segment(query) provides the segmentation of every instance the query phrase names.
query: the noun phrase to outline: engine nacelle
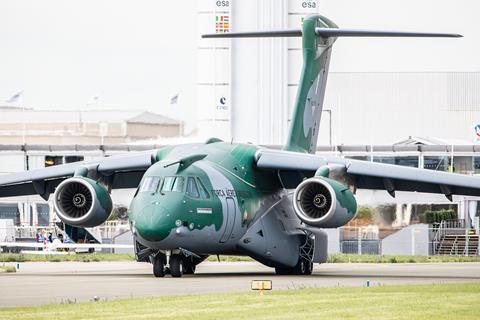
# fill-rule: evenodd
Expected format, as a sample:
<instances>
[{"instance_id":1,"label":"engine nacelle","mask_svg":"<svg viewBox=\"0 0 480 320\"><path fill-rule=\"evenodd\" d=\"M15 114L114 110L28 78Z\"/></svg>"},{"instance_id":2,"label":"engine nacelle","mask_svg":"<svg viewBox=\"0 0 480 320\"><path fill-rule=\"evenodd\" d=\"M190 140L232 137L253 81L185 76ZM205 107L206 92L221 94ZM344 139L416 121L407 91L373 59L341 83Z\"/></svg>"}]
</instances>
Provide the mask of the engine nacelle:
<instances>
[{"instance_id":1,"label":"engine nacelle","mask_svg":"<svg viewBox=\"0 0 480 320\"><path fill-rule=\"evenodd\" d=\"M107 220L112 210L112 201L109 193L103 185L91 179L83 177L72 177L59 184L54 193L54 206L58 215L63 222L70 225L78 227L92 227L100 225Z\"/></svg>"},{"instance_id":2,"label":"engine nacelle","mask_svg":"<svg viewBox=\"0 0 480 320\"><path fill-rule=\"evenodd\" d=\"M354 218L357 210L357 205L356 200L353 194L348 188L334 180L322 177L316 177L305 180L298 185L294 193L293 203L295 212L299 219L306 224L321 228L336 228L344 225Z\"/></svg>"}]
</instances>

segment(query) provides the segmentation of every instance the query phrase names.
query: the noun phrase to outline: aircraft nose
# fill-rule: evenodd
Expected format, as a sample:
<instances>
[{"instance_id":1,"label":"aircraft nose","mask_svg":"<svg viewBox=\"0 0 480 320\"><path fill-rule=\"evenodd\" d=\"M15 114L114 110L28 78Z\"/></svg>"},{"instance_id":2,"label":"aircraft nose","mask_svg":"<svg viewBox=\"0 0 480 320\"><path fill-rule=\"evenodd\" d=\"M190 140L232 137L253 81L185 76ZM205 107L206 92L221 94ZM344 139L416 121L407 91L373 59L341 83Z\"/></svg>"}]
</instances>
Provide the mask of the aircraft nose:
<instances>
[{"instance_id":1,"label":"aircraft nose","mask_svg":"<svg viewBox=\"0 0 480 320\"><path fill-rule=\"evenodd\" d=\"M174 219L169 210L163 206L157 204L153 204L144 208L142 212L135 217L134 221L134 225L137 233L144 239L148 241L157 242L162 240L166 238L175 227Z\"/></svg>"}]
</instances>

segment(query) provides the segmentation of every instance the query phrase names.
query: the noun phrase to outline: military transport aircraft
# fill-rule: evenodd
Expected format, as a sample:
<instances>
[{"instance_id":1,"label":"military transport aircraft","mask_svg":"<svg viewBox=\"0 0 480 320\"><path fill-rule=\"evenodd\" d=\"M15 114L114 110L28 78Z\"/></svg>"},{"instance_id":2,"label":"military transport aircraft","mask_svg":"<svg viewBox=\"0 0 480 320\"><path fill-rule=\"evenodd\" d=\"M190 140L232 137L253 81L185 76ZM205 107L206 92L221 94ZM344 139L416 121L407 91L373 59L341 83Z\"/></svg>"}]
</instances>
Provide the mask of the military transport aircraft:
<instances>
[{"instance_id":1,"label":"military transport aircraft","mask_svg":"<svg viewBox=\"0 0 480 320\"><path fill-rule=\"evenodd\" d=\"M13 174L0 177L0 197L38 194L46 200L53 193L54 207L59 217L64 223L79 227L90 227L102 224L108 217L112 209L111 190L117 188L137 188L129 209L129 221L134 239L137 261L152 262L154 276L163 277L168 269L173 277L195 273L195 267L209 255L246 255L276 270L278 274L310 275L314 263L325 262L327 255L327 237L322 228L336 228L344 225L354 218L357 208L355 193L357 189L385 190L394 197L396 191L406 191L444 194L450 200L454 194L480 196L480 179L462 175L333 157L317 156L315 152L332 46L338 37L461 37L460 35L339 29L331 20L319 15L312 15L305 19L301 30L268 31L205 35L204 38L237 37L302 37L303 49L303 68L288 137L283 150L271 150L248 144L229 143L213 138L202 144L167 146L153 151L109 157L93 161L73 163Z\"/></svg>"}]
</instances>

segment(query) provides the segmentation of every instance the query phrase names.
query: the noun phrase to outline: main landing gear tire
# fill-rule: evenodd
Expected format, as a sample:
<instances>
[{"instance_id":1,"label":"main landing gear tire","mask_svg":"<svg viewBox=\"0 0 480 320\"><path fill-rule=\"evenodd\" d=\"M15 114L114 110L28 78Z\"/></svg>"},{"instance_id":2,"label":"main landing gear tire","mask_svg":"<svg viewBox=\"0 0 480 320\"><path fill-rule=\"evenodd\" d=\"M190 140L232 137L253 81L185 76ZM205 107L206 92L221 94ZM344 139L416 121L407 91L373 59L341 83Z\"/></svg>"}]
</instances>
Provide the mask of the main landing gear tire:
<instances>
[{"instance_id":1,"label":"main landing gear tire","mask_svg":"<svg viewBox=\"0 0 480 320\"><path fill-rule=\"evenodd\" d=\"M313 262L309 261L307 261L307 269L305 275L311 275L313 271Z\"/></svg>"},{"instance_id":2,"label":"main landing gear tire","mask_svg":"<svg viewBox=\"0 0 480 320\"><path fill-rule=\"evenodd\" d=\"M183 273L186 274L194 274L196 269L196 265L194 265L190 263L186 263L185 265L184 263L184 268Z\"/></svg>"},{"instance_id":3,"label":"main landing gear tire","mask_svg":"<svg viewBox=\"0 0 480 320\"><path fill-rule=\"evenodd\" d=\"M279 275L311 275L313 270L313 264L311 261L301 258L300 257L298 262L296 266L292 268L281 268L279 267L275 268L276 274Z\"/></svg>"},{"instance_id":4,"label":"main landing gear tire","mask_svg":"<svg viewBox=\"0 0 480 320\"><path fill-rule=\"evenodd\" d=\"M286 268L276 267L275 269L275 273L278 275L288 275L292 274L292 268Z\"/></svg>"},{"instance_id":5,"label":"main landing gear tire","mask_svg":"<svg viewBox=\"0 0 480 320\"><path fill-rule=\"evenodd\" d=\"M158 255L160 256L155 257L153 261L153 273L155 277L164 277L165 275L165 260L163 256L162 255Z\"/></svg>"},{"instance_id":6,"label":"main landing gear tire","mask_svg":"<svg viewBox=\"0 0 480 320\"><path fill-rule=\"evenodd\" d=\"M293 269L293 274L298 275L311 275L313 270L313 263L310 261L306 259L300 258L297 264Z\"/></svg>"},{"instance_id":7,"label":"main landing gear tire","mask_svg":"<svg viewBox=\"0 0 480 320\"><path fill-rule=\"evenodd\" d=\"M182 276L184 271L183 264L183 260L181 255L175 254L170 257L170 270L172 277L180 277Z\"/></svg>"}]
</instances>

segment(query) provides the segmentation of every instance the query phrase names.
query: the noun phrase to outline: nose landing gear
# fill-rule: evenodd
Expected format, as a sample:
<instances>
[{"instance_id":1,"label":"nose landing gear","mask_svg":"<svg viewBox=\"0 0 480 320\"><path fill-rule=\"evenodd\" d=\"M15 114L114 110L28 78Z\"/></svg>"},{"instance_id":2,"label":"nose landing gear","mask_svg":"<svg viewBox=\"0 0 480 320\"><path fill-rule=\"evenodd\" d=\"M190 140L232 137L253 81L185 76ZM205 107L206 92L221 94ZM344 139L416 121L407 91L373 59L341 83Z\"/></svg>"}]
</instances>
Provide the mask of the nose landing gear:
<instances>
[{"instance_id":1,"label":"nose landing gear","mask_svg":"<svg viewBox=\"0 0 480 320\"><path fill-rule=\"evenodd\" d=\"M164 277L165 275L165 256L162 254L157 254L153 259L153 273L155 277Z\"/></svg>"},{"instance_id":2,"label":"nose landing gear","mask_svg":"<svg viewBox=\"0 0 480 320\"><path fill-rule=\"evenodd\" d=\"M153 257L153 262L152 260L153 268L153 273L155 277L164 277L166 273L170 273L174 277L181 277L184 272L184 267L183 258L181 254L166 255L162 253L158 253L157 255Z\"/></svg>"},{"instance_id":3,"label":"nose landing gear","mask_svg":"<svg viewBox=\"0 0 480 320\"><path fill-rule=\"evenodd\" d=\"M179 254L175 254L171 256L170 257L170 261L169 266L170 264L170 270L172 277L180 277L183 275L184 271L183 260L181 255Z\"/></svg>"},{"instance_id":4,"label":"nose landing gear","mask_svg":"<svg viewBox=\"0 0 480 320\"><path fill-rule=\"evenodd\" d=\"M172 254L169 252L164 253L158 252L155 256L151 256L151 261L153 265L153 273L155 277L163 277L167 274L170 273L172 277L182 277L182 275L194 274L196 269L196 265L203 261L207 256L201 256L195 257L191 255L189 256L181 253L181 252Z\"/></svg>"}]
</instances>

